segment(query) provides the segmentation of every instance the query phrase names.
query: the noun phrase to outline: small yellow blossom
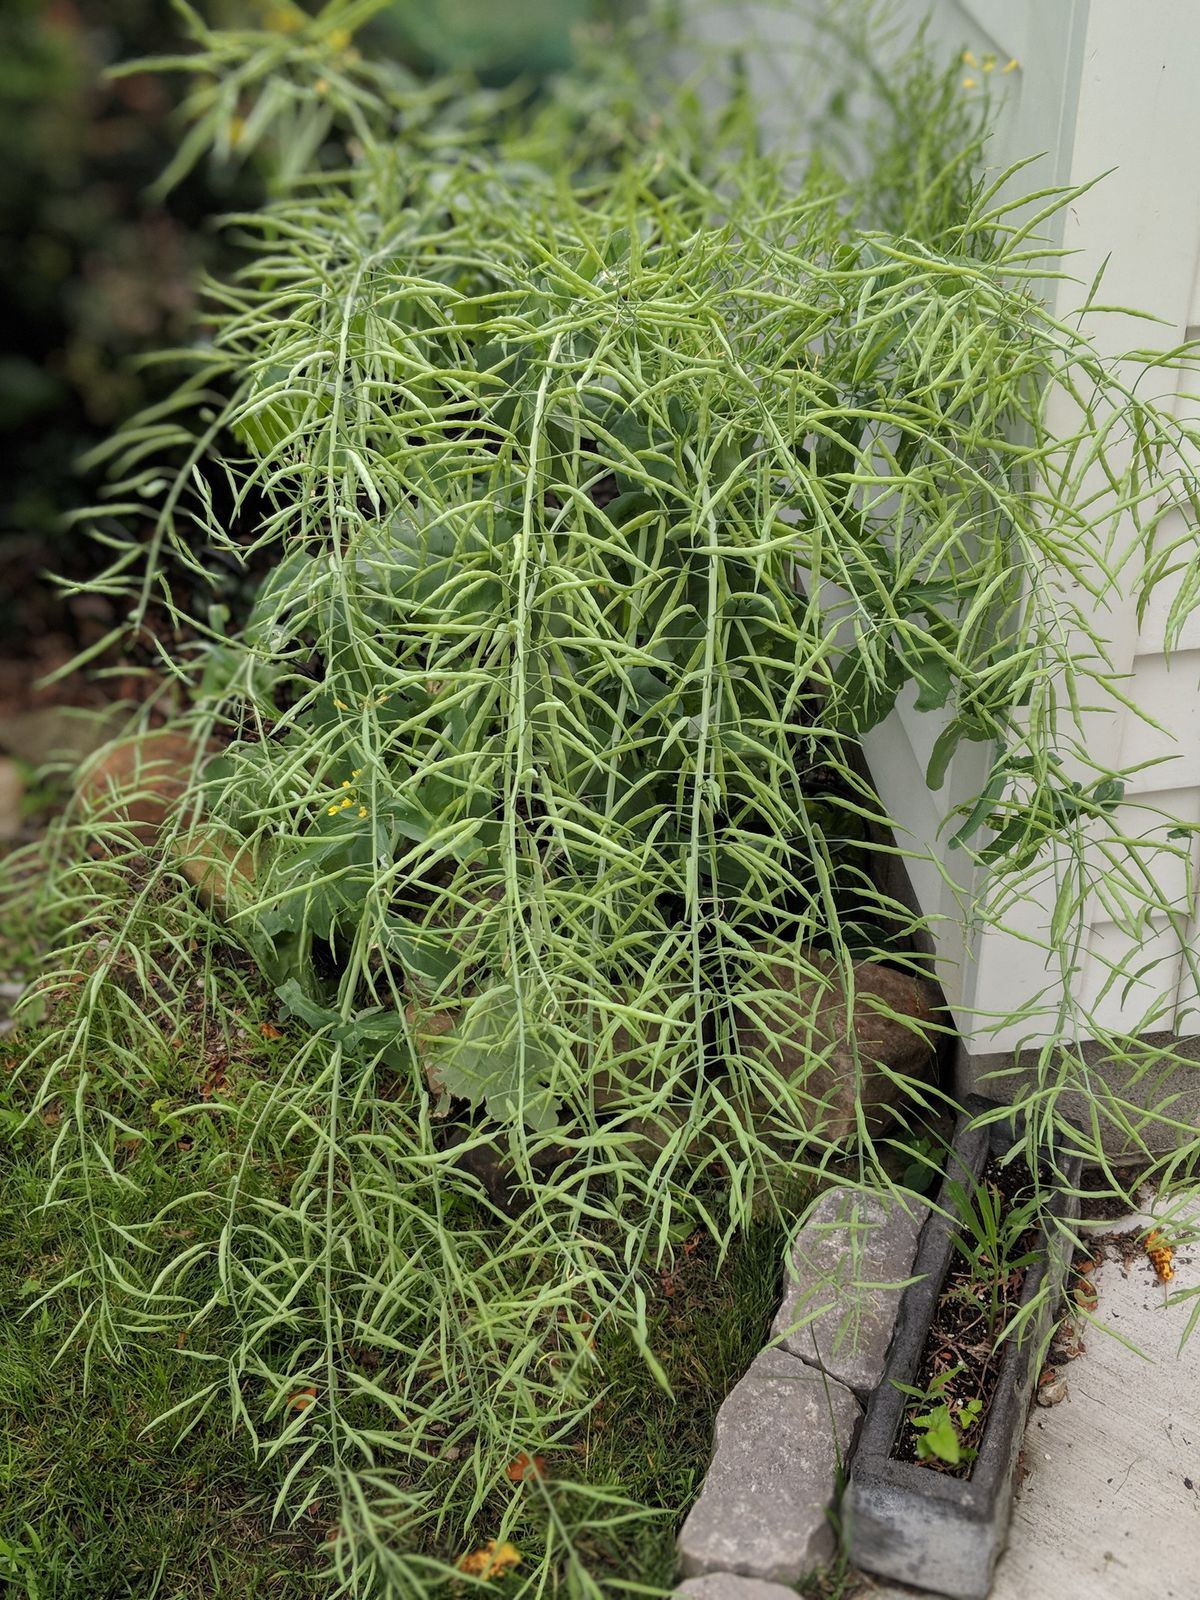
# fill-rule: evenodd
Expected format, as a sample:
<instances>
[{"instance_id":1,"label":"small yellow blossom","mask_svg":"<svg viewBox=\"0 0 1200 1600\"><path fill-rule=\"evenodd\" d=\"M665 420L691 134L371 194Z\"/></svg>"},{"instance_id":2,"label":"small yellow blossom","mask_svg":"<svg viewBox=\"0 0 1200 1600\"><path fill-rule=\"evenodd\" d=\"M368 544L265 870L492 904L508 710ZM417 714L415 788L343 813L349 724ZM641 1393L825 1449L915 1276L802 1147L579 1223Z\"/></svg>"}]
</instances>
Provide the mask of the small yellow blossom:
<instances>
[{"instance_id":1,"label":"small yellow blossom","mask_svg":"<svg viewBox=\"0 0 1200 1600\"><path fill-rule=\"evenodd\" d=\"M983 70L984 74L988 74L992 73L995 67L995 58L990 56L984 59L982 71Z\"/></svg>"},{"instance_id":2,"label":"small yellow blossom","mask_svg":"<svg viewBox=\"0 0 1200 1600\"><path fill-rule=\"evenodd\" d=\"M1012 57L1007 63L1002 70L1002 75L1008 74L1017 69L1018 65L1018 61Z\"/></svg>"},{"instance_id":3,"label":"small yellow blossom","mask_svg":"<svg viewBox=\"0 0 1200 1600\"><path fill-rule=\"evenodd\" d=\"M348 709L345 703L335 697L333 702L336 708L342 711L346 711Z\"/></svg>"},{"instance_id":4,"label":"small yellow blossom","mask_svg":"<svg viewBox=\"0 0 1200 1600\"><path fill-rule=\"evenodd\" d=\"M352 769L352 774L350 775L354 778L360 777L363 769Z\"/></svg>"},{"instance_id":5,"label":"small yellow blossom","mask_svg":"<svg viewBox=\"0 0 1200 1600\"><path fill-rule=\"evenodd\" d=\"M345 28L337 28L332 30L328 36L329 46L336 51L344 50L350 44L352 35Z\"/></svg>"},{"instance_id":6,"label":"small yellow blossom","mask_svg":"<svg viewBox=\"0 0 1200 1600\"><path fill-rule=\"evenodd\" d=\"M965 50L962 55L962 61L965 65L973 67L977 66L977 59L971 50Z\"/></svg>"},{"instance_id":7,"label":"small yellow blossom","mask_svg":"<svg viewBox=\"0 0 1200 1600\"><path fill-rule=\"evenodd\" d=\"M327 814L331 816L338 814L339 808L337 805L331 805L327 810Z\"/></svg>"},{"instance_id":8,"label":"small yellow blossom","mask_svg":"<svg viewBox=\"0 0 1200 1600\"><path fill-rule=\"evenodd\" d=\"M977 85L977 80L972 77L967 77L962 80L962 87L967 90L974 89Z\"/></svg>"},{"instance_id":9,"label":"small yellow blossom","mask_svg":"<svg viewBox=\"0 0 1200 1600\"><path fill-rule=\"evenodd\" d=\"M348 796L341 801L339 809L347 809L352 805L352 801L349 796Z\"/></svg>"},{"instance_id":10,"label":"small yellow blossom","mask_svg":"<svg viewBox=\"0 0 1200 1600\"><path fill-rule=\"evenodd\" d=\"M305 22L305 16L297 7L280 5L268 10L265 19L265 27L271 31L283 34L289 34L299 31Z\"/></svg>"},{"instance_id":11,"label":"small yellow blossom","mask_svg":"<svg viewBox=\"0 0 1200 1600\"><path fill-rule=\"evenodd\" d=\"M351 785L350 780L342 780L341 787L348 789Z\"/></svg>"},{"instance_id":12,"label":"small yellow blossom","mask_svg":"<svg viewBox=\"0 0 1200 1600\"><path fill-rule=\"evenodd\" d=\"M368 809L364 806L359 806L358 815L360 819L368 817Z\"/></svg>"}]
</instances>

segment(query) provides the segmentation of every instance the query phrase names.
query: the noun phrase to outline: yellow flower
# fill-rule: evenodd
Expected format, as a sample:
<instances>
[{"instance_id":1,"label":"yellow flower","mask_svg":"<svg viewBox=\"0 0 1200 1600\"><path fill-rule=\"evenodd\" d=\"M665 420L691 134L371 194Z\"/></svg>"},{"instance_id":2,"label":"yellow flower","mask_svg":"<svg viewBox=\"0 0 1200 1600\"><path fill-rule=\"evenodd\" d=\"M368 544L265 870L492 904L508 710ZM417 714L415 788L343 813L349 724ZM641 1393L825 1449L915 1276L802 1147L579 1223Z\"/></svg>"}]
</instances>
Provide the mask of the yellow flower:
<instances>
[{"instance_id":1,"label":"yellow flower","mask_svg":"<svg viewBox=\"0 0 1200 1600\"><path fill-rule=\"evenodd\" d=\"M977 80L972 77L967 77L962 80L962 89L969 90L975 88L977 85Z\"/></svg>"},{"instance_id":2,"label":"yellow flower","mask_svg":"<svg viewBox=\"0 0 1200 1600\"><path fill-rule=\"evenodd\" d=\"M359 819L368 817L368 809L364 806L360 806L358 813Z\"/></svg>"},{"instance_id":3,"label":"yellow flower","mask_svg":"<svg viewBox=\"0 0 1200 1600\"><path fill-rule=\"evenodd\" d=\"M331 805L327 811L327 815L332 816L336 815L340 808L336 805Z\"/></svg>"},{"instance_id":4,"label":"yellow flower","mask_svg":"<svg viewBox=\"0 0 1200 1600\"><path fill-rule=\"evenodd\" d=\"M457 1564L458 1570L466 1574L487 1579L507 1576L511 1570L521 1563L522 1557L518 1549L509 1542L498 1544L493 1538L484 1546L462 1556Z\"/></svg>"},{"instance_id":5,"label":"yellow flower","mask_svg":"<svg viewBox=\"0 0 1200 1600\"><path fill-rule=\"evenodd\" d=\"M966 65L973 67L977 66L977 59L971 50L965 50L962 55L962 62Z\"/></svg>"},{"instance_id":6,"label":"yellow flower","mask_svg":"<svg viewBox=\"0 0 1200 1600\"><path fill-rule=\"evenodd\" d=\"M341 801L339 809L348 809L352 804L352 799L348 796Z\"/></svg>"},{"instance_id":7,"label":"yellow flower","mask_svg":"<svg viewBox=\"0 0 1200 1600\"><path fill-rule=\"evenodd\" d=\"M1002 75L1008 74L1017 69L1018 65L1018 61L1014 58L1010 59L1002 70Z\"/></svg>"},{"instance_id":8,"label":"yellow flower","mask_svg":"<svg viewBox=\"0 0 1200 1600\"><path fill-rule=\"evenodd\" d=\"M328 38L329 46L336 51L344 50L350 44L352 35L345 28L336 28L329 33Z\"/></svg>"},{"instance_id":9,"label":"yellow flower","mask_svg":"<svg viewBox=\"0 0 1200 1600\"><path fill-rule=\"evenodd\" d=\"M342 711L344 711L348 709L345 703L335 697L333 702L336 708Z\"/></svg>"},{"instance_id":10,"label":"yellow flower","mask_svg":"<svg viewBox=\"0 0 1200 1600\"><path fill-rule=\"evenodd\" d=\"M341 787L349 789L351 786L350 780L342 780Z\"/></svg>"},{"instance_id":11,"label":"yellow flower","mask_svg":"<svg viewBox=\"0 0 1200 1600\"><path fill-rule=\"evenodd\" d=\"M352 769L352 777L355 778L359 777L361 774L363 769Z\"/></svg>"},{"instance_id":12,"label":"yellow flower","mask_svg":"<svg viewBox=\"0 0 1200 1600\"><path fill-rule=\"evenodd\" d=\"M278 5L268 11L264 20L266 28L271 31L283 34L289 34L299 31L305 23L304 14L295 6Z\"/></svg>"}]
</instances>

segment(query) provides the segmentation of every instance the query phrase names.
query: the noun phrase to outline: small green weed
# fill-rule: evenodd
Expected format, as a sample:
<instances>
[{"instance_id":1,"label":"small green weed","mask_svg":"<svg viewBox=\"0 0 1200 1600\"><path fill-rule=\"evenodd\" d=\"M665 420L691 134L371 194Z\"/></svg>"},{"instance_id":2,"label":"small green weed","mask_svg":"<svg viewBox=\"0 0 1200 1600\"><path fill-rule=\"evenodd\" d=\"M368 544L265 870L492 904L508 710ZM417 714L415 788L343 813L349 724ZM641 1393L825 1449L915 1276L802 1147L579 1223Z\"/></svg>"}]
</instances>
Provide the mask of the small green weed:
<instances>
[{"instance_id":1,"label":"small green weed","mask_svg":"<svg viewBox=\"0 0 1200 1600\"><path fill-rule=\"evenodd\" d=\"M1030 1231L1038 1227L1045 1196L1035 1190L1007 1195L1000 1183L987 1175L970 1185L948 1178L946 1185L956 1226L952 1234L952 1245L968 1266L972 1303L982 1303L986 1316L986 1336L997 1343L1004 1334L1006 1321L1014 1309L1012 1287L1023 1270L1039 1258L1040 1251L1030 1243Z\"/></svg>"},{"instance_id":2,"label":"small green weed","mask_svg":"<svg viewBox=\"0 0 1200 1600\"><path fill-rule=\"evenodd\" d=\"M908 1421L917 1434L915 1448L918 1459L923 1461L935 1459L950 1465L965 1464L975 1459L978 1448L964 1444L964 1438L978 1422L983 1410L983 1400L976 1396L956 1401L947 1392L966 1368L960 1365L941 1373L924 1389L893 1381L895 1387L918 1402L917 1408L908 1413Z\"/></svg>"}]
</instances>

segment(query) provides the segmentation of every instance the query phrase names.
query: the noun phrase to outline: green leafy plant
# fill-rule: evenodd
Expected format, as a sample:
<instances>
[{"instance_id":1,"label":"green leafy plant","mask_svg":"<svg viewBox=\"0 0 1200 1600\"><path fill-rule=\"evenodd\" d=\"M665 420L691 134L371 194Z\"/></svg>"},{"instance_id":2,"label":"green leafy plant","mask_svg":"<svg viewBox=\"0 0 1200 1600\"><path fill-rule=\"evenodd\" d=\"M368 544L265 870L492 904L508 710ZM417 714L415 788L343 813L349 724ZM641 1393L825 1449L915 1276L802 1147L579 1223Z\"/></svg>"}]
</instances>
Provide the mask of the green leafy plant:
<instances>
[{"instance_id":1,"label":"green leafy plant","mask_svg":"<svg viewBox=\"0 0 1200 1600\"><path fill-rule=\"evenodd\" d=\"M1036 1236L1044 1199L1032 1185L1026 1193L1007 1197L998 1183L985 1177L969 1184L947 1179L955 1226L951 1243L969 1267L972 1296L980 1298L985 1312L988 1338L997 1342L1004 1337L1011 1310L1011 1289L1025 1269L1041 1257L1042 1248Z\"/></svg>"},{"instance_id":2,"label":"green leafy plant","mask_svg":"<svg viewBox=\"0 0 1200 1600\"><path fill-rule=\"evenodd\" d=\"M1119 776L1091 768L1077 710L1112 691L1092 616L1152 542L1163 498L1191 492L1182 427L1038 299L1053 264L1019 204L976 176L980 131L919 51L880 135L907 141L914 107L938 105L911 188L894 160L856 196L827 159L796 175L756 149L748 100L734 82L722 109L634 69L614 36L546 101L430 90L355 57L344 37L360 8L336 5L293 34L195 32L197 159L252 93L262 138L296 111L331 137L263 212L235 219L246 267L213 291L208 341L184 352L178 395L111 442L111 495L91 512L134 638L156 625L166 704L195 743L194 771L155 840L111 815L68 817L48 842L44 913L59 929L44 988L56 1009L23 1073L32 1106L70 1105L48 1163L52 1196L83 1196L87 1259L48 1294L78 1299L78 1338L117 1356L125 1341L203 1326L220 1354L179 1404L189 1414L220 1406L285 1473L278 1506L331 1505L330 1570L343 1589L415 1596L454 1576L456 1553L519 1533L539 1593L600 1594L586 1556L591 1531L642 1515L616 1485L560 1476L517 1501L504 1475L515 1456L571 1448L603 1388L603 1336L615 1330L665 1382L649 1333L646 1284L695 1226L725 1252L758 1209L788 1217L797 1181L820 1181L838 1157L869 1187L890 1185L867 1125L847 1142L823 1134L829 1049L796 1017L768 1020L788 981L853 1004L856 960L919 969L912 914L887 891L888 822L862 770L858 739L906 694L940 725L927 776L935 788L964 742L990 749L989 772L957 835L1012 896L1052 858L1080 866L1097 834L1117 863L1137 856L1113 818ZM196 1182L213 1205L161 1265L142 1238L175 1241L172 1206L120 1233L89 1200L94 1165L157 1114L143 1061L191 1004L193 942L240 939L293 1041L275 1076L246 1085L222 1112L237 1141L203 1148ZM214 553L236 562L273 553L273 570L244 618L219 608L190 617L187 649L163 641ZM205 909L184 880L198 834L216 877ZM1029 1140L1054 1124L1066 1069L1044 1088ZM937 1102L939 1090L903 1077L900 1118ZM1077 423L1051 428L1054 397L1080 402ZM848 1042L852 1090L870 1067ZM1079 908L1068 872L1061 919Z\"/></svg>"},{"instance_id":3,"label":"green leafy plant","mask_svg":"<svg viewBox=\"0 0 1200 1600\"><path fill-rule=\"evenodd\" d=\"M895 1387L918 1402L918 1407L908 1413L908 1422L917 1435L915 1446L918 1459L922 1461L936 1460L952 1467L974 1461L978 1448L966 1444L963 1439L979 1422L984 1402L976 1396L957 1401L950 1392L954 1382L966 1369L960 1365L946 1370L935 1377L925 1390L892 1380Z\"/></svg>"}]
</instances>

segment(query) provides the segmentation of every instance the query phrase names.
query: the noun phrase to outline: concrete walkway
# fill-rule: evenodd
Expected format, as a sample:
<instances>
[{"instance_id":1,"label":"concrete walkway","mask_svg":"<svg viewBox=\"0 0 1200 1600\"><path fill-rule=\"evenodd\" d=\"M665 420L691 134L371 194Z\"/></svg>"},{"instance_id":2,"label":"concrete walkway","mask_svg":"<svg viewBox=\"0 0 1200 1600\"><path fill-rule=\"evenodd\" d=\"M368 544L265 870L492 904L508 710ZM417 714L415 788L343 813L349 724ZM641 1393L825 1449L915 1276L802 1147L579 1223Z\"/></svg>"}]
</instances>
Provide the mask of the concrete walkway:
<instances>
[{"instance_id":1,"label":"concrete walkway","mask_svg":"<svg viewBox=\"0 0 1200 1600\"><path fill-rule=\"evenodd\" d=\"M1082 1326L1083 1355L1058 1367L1067 1384L1067 1397L1051 1408L1034 1407L1025 1433L1024 1457L1027 1474L1017 1494L1008 1546L998 1566L990 1600L1195 1600L1200 1594L1200 1319L1191 1338L1180 1348L1184 1328L1200 1296L1200 1241L1177 1248L1170 1301L1139 1243L1151 1219L1138 1217L1105 1224L1105 1232L1138 1228L1138 1236L1121 1249L1110 1245L1094 1277L1098 1298L1092 1318L1135 1346L1139 1354L1097 1326ZM870 1579L858 1593L865 1600L895 1600L914 1592ZM1193 1233L1200 1227L1200 1201L1188 1206ZM1186 1217L1178 1216L1167 1231L1186 1230Z\"/></svg>"}]
</instances>

